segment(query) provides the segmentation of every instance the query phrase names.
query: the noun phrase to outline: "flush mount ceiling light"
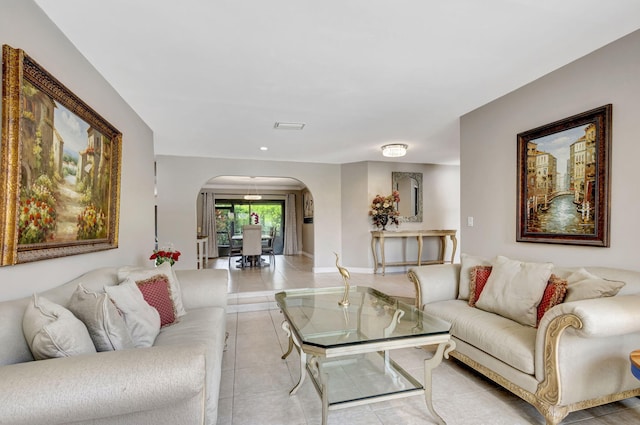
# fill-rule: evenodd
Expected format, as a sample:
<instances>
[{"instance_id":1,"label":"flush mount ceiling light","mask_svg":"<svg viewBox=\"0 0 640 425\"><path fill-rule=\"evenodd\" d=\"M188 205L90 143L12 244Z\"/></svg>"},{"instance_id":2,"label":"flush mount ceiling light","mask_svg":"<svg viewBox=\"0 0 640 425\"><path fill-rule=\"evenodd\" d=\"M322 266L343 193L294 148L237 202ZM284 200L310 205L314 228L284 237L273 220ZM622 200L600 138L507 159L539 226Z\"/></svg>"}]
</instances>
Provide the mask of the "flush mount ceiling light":
<instances>
[{"instance_id":1,"label":"flush mount ceiling light","mask_svg":"<svg viewBox=\"0 0 640 425\"><path fill-rule=\"evenodd\" d=\"M393 144L389 144L381 146L383 156L388 157L401 157L405 155L408 148L408 144L402 144L397 143Z\"/></svg>"},{"instance_id":2,"label":"flush mount ceiling light","mask_svg":"<svg viewBox=\"0 0 640 425\"><path fill-rule=\"evenodd\" d=\"M301 130L305 127L305 123L285 122L275 122L274 127L274 129L285 130Z\"/></svg>"}]
</instances>

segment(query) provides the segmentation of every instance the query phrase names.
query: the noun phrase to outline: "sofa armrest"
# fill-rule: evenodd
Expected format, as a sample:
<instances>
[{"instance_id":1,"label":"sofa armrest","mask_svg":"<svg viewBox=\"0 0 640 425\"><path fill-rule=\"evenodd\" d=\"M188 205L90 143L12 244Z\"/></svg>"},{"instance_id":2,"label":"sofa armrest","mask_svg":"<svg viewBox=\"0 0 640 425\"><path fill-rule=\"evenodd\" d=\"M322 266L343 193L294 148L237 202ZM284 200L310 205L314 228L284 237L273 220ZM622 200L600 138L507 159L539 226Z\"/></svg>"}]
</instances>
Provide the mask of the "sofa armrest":
<instances>
[{"instance_id":1,"label":"sofa armrest","mask_svg":"<svg viewBox=\"0 0 640 425\"><path fill-rule=\"evenodd\" d=\"M229 277L229 272L225 269L200 269L198 270L176 270L175 272L181 287L182 299L184 306L186 310L207 307L221 307L226 309L227 305L227 296Z\"/></svg>"},{"instance_id":2,"label":"sofa armrest","mask_svg":"<svg viewBox=\"0 0 640 425\"><path fill-rule=\"evenodd\" d=\"M555 306L546 313L541 321L537 332L535 349L536 379L541 382L536 393L551 404L568 404L630 389L638 383L628 372L629 365L628 357L630 352L640 346L640 295L628 295L568 302ZM589 382L598 382L598 386L588 385Z\"/></svg>"},{"instance_id":3,"label":"sofa armrest","mask_svg":"<svg viewBox=\"0 0 640 425\"><path fill-rule=\"evenodd\" d=\"M547 312L541 321L539 329L544 329L554 318L565 315L572 314L581 322L581 328L575 330L576 334L583 337L605 337L640 332L640 295L627 295L583 300L559 304Z\"/></svg>"},{"instance_id":4,"label":"sofa armrest","mask_svg":"<svg viewBox=\"0 0 640 425\"><path fill-rule=\"evenodd\" d=\"M416 267L411 267L408 271L408 277L414 283L416 291L416 307L422 309L424 305L432 302L456 299L458 294L460 270L460 264L444 264L440 265L428 265Z\"/></svg>"},{"instance_id":5,"label":"sofa armrest","mask_svg":"<svg viewBox=\"0 0 640 425\"><path fill-rule=\"evenodd\" d=\"M23 424L43 424L78 423L86 421L160 409L199 396L204 404L205 392L205 349L203 345L195 344L187 346L169 346L106 352L79 356L19 363L0 367L0 423Z\"/></svg>"}]
</instances>

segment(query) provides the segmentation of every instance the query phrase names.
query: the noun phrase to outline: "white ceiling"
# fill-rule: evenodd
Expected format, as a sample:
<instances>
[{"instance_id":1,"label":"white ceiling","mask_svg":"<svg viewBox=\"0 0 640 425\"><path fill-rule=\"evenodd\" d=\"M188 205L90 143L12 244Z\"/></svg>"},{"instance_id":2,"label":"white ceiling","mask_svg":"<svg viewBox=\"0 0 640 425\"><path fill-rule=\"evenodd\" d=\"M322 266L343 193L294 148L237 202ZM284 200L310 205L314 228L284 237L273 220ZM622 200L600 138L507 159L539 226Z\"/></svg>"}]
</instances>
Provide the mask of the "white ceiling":
<instances>
[{"instance_id":1,"label":"white ceiling","mask_svg":"<svg viewBox=\"0 0 640 425\"><path fill-rule=\"evenodd\" d=\"M155 132L155 154L336 163L381 160L380 145L400 140L410 146L405 162L459 164L458 117L639 28L640 24L640 0L319 0L197 0L161 1L121 0L96 1L78 0L34 0ZM273 129L275 121L307 123L303 131Z\"/></svg>"}]
</instances>

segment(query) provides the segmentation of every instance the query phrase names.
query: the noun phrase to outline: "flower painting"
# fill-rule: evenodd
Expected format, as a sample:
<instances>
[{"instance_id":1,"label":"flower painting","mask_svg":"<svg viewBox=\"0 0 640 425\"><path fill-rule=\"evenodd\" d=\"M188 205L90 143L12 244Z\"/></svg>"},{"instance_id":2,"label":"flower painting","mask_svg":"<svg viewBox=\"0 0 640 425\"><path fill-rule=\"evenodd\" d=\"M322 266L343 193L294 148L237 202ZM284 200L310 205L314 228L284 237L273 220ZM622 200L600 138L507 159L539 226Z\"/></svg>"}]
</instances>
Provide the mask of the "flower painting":
<instances>
[{"instance_id":1,"label":"flower painting","mask_svg":"<svg viewBox=\"0 0 640 425\"><path fill-rule=\"evenodd\" d=\"M3 187L15 182L17 191L3 196L9 227L2 230L3 242L10 238L16 242L10 252L4 252L2 264L21 262L117 247L117 218L118 208L121 134L21 51L3 46L3 93L9 101L3 104L3 123L11 123L3 128L3 145L7 146L3 161L9 161L14 168L2 173Z\"/></svg>"}]
</instances>

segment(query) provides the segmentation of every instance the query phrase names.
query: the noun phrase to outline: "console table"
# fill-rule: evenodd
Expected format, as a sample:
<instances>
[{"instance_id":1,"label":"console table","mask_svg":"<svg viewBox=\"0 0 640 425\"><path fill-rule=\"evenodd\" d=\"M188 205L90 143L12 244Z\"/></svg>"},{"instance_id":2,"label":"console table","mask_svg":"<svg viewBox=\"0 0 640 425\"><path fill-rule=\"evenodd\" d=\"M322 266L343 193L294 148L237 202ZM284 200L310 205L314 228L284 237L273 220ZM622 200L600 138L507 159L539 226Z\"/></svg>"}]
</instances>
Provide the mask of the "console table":
<instances>
[{"instance_id":1,"label":"console table","mask_svg":"<svg viewBox=\"0 0 640 425\"><path fill-rule=\"evenodd\" d=\"M394 266L399 265L415 265L419 266L423 264L442 264L446 261L444 259L447 243L447 237L449 237L453 245L450 262L453 263L457 245L456 230L408 230L404 231L372 231L371 247L374 261L374 274L376 274L380 265L384 276L386 265ZM408 238L415 237L418 245L418 252L416 261L408 261L389 263L387 264L385 260L385 250L384 246L386 238ZM440 251L438 260L423 262L421 259L422 255L423 237L436 237L440 238ZM379 245L380 255L380 261L378 260L377 249L376 245Z\"/></svg>"}]
</instances>

